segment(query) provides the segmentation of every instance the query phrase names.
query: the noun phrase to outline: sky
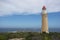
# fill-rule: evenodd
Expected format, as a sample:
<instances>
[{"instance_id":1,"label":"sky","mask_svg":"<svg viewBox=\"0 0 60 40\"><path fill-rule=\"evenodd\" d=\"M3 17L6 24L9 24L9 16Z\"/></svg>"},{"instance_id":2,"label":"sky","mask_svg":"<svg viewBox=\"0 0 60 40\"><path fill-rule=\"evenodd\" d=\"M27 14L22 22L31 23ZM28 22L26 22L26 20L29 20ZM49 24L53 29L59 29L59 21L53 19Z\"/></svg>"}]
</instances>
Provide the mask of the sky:
<instances>
[{"instance_id":1,"label":"sky","mask_svg":"<svg viewBox=\"0 0 60 40\"><path fill-rule=\"evenodd\" d=\"M46 12L47 10L48 16L48 21L49 27L54 28L60 28L60 23L59 25L60 21L59 22L60 18L60 0L0 0L0 28L40 28L42 24L41 25L42 21L41 14L42 10L42 6L45 5L47 9Z\"/></svg>"}]
</instances>

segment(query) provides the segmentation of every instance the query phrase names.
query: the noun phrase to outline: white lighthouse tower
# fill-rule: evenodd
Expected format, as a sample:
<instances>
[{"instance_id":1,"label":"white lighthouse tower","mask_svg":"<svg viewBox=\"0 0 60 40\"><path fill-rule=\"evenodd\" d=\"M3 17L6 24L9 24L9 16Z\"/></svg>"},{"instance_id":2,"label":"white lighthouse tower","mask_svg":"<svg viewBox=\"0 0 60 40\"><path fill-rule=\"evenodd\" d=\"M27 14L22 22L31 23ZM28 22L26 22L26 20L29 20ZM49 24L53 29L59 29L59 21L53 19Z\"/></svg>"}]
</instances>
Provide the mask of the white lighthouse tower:
<instances>
[{"instance_id":1,"label":"white lighthouse tower","mask_svg":"<svg viewBox=\"0 0 60 40\"><path fill-rule=\"evenodd\" d=\"M48 28L48 19L47 15L46 8L47 7L43 6L42 11L42 31L41 29L42 33L49 33Z\"/></svg>"}]
</instances>

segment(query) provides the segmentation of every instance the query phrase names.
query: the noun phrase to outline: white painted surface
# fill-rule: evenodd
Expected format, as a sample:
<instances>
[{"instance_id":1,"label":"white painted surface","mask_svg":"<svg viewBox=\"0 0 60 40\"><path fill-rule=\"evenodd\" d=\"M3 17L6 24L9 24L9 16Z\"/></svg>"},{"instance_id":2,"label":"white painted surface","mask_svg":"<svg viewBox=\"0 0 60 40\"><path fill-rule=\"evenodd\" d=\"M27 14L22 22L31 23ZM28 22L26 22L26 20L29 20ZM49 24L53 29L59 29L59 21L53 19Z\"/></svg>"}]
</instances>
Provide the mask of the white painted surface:
<instances>
[{"instance_id":1,"label":"white painted surface","mask_svg":"<svg viewBox=\"0 0 60 40\"><path fill-rule=\"evenodd\" d=\"M42 10L42 14L47 14L47 11L46 10Z\"/></svg>"}]
</instances>

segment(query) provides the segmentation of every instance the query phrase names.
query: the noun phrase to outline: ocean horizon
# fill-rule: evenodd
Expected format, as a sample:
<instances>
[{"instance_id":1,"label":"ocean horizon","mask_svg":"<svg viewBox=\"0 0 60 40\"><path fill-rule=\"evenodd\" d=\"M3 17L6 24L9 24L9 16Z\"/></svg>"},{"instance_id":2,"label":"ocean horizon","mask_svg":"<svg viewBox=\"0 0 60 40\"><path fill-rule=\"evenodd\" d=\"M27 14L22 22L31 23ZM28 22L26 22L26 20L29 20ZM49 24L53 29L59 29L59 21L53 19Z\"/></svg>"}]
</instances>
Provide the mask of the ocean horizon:
<instances>
[{"instance_id":1,"label":"ocean horizon","mask_svg":"<svg viewBox=\"0 0 60 40\"><path fill-rule=\"evenodd\" d=\"M0 28L0 32L41 32L41 28ZM49 32L60 32L60 28L49 28Z\"/></svg>"}]
</instances>

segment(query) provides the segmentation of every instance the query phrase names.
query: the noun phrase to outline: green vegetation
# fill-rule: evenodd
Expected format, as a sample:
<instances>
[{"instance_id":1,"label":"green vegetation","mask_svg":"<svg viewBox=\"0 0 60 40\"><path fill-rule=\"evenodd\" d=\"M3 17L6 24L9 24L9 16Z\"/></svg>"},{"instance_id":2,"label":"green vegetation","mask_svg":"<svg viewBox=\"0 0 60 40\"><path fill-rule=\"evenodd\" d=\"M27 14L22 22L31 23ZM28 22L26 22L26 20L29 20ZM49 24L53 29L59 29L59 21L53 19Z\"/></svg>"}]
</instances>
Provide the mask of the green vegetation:
<instances>
[{"instance_id":1,"label":"green vegetation","mask_svg":"<svg viewBox=\"0 0 60 40\"><path fill-rule=\"evenodd\" d=\"M14 38L25 38L25 40L32 40L33 37L40 37L41 40L55 40L53 39L58 40L60 40L60 33L53 32L55 33L50 32L49 34L36 32L18 32L14 33L0 33L0 40L6 40Z\"/></svg>"}]
</instances>

